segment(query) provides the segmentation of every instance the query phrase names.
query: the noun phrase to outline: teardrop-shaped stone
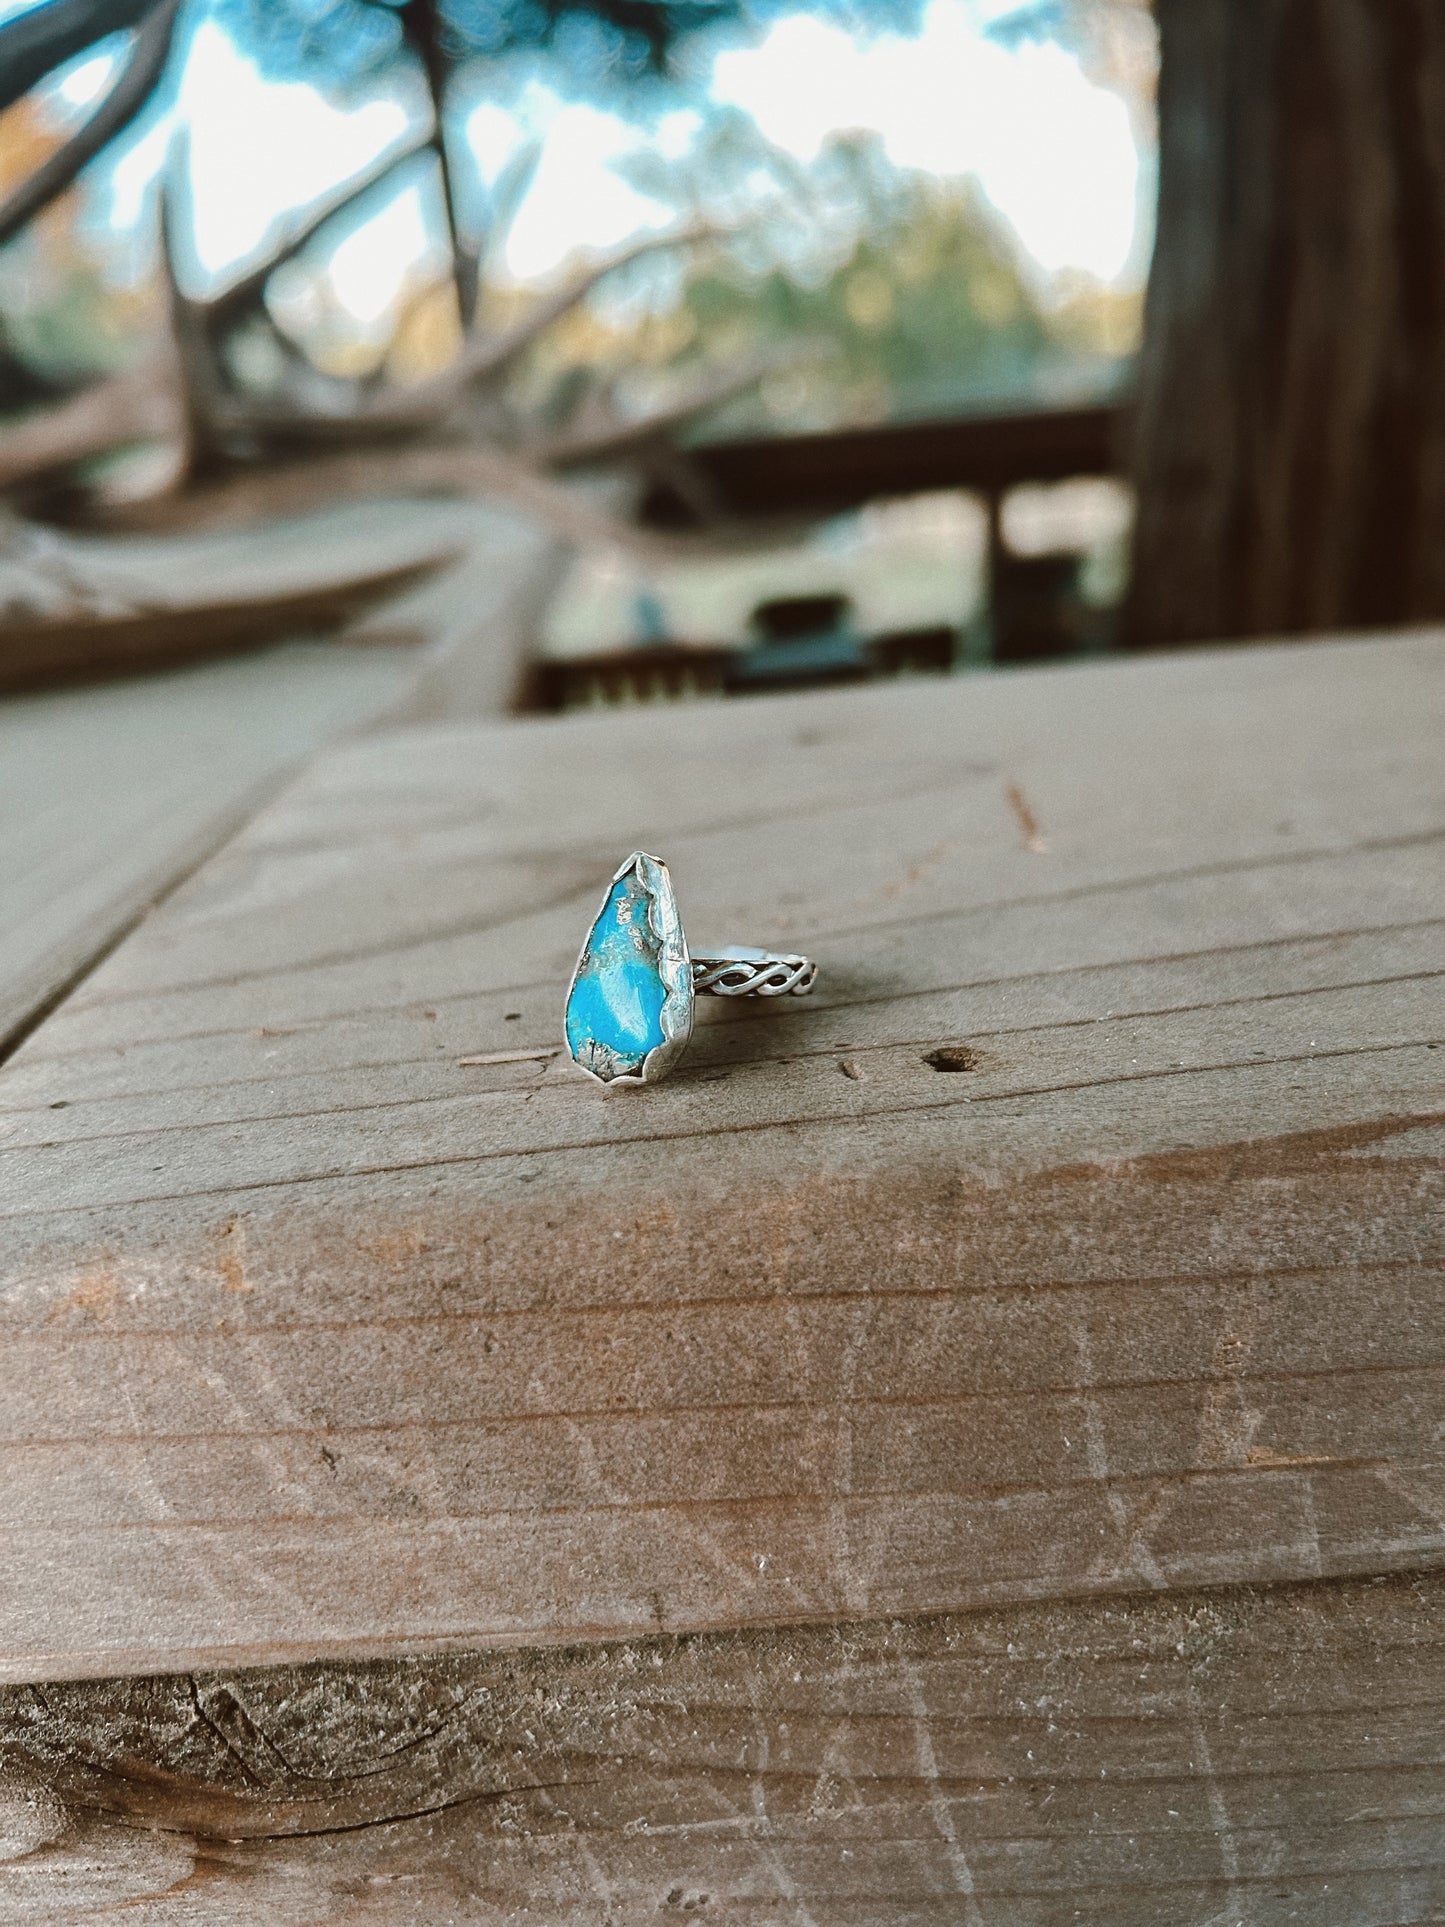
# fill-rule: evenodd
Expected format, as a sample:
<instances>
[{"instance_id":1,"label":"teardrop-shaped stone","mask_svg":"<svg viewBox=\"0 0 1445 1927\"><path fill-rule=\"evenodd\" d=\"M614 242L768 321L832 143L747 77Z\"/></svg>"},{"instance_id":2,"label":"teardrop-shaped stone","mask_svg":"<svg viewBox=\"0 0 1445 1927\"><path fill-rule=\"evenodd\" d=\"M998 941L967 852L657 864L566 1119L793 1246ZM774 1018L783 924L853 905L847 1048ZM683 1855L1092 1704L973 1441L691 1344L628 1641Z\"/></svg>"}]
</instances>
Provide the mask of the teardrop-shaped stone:
<instances>
[{"instance_id":1,"label":"teardrop-shaped stone","mask_svg":"<svg viewBox=\"0 0 1445 1927\"><path fill-rule=\"evenodd\" d=\"M664 1021L670 982L677 982L677 968L668 971L669 946L662 932L676 919L665 865L639 855L617 876L588 935L567 1001L566 1039L573 1060L604 1082L641 1074L649 1055L677 1037L678 1023ZM654 897L665 890L664 915L653 914ZM682 981L691 989L683 950ZM681 948L680 927L672 950Z\"/></svg>"}]
</instances>

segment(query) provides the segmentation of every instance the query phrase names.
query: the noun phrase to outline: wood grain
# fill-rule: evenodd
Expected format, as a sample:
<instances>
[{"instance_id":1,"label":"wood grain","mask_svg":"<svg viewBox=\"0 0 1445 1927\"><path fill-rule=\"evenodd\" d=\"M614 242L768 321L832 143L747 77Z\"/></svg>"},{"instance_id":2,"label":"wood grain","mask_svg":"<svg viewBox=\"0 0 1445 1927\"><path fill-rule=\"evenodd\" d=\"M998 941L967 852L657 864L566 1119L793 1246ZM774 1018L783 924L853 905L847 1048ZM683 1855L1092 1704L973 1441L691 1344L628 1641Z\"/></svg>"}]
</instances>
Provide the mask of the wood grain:
<instances>
[{"instance_id":1,"label":"wood grain","mask_svg":"<svg viewBox=\"0 0 1445 1927\"><path fill-rule=\"evenodd\" d=\"M379 712L408 681L412 666L395 651L348 658L332 650L301 647L114 686L12 699L0 707L0 1034L0 1051L154 899L216 847L301 758L325 739Z\"/></svg>"},{"instance_id":2,"label":"wood grain","mask_svg":"<svg viewBox=\"0 0 1445 1927\"><path fill-rule=\"evenodd\" d=\"M364 504L249 533L119 542L90 537L54 547L65 568L117 604L145 599L145 611L123 617L142 656L164 655L162 630L171 622L189 654L234 643L225 610L264 607L274 628L288 610L302 632L326 596L344 595L358 574L428 579L348 630L352 652L294 646L236 661L83 690L11 699L0 707L0 1052L156 898L243 823L308 752L345 730L386 716L502 713L521 680L537 602L555 572L556 544L521 521L470 502ZM16 664L19 631L13 618L0 627L0 656ZM57 623L40 624L50 650ZM54 649L36 660L60 668Z\"/></svg>"},{"instance_id":3,"label":"wood grain","mask_svg":"<svg viewBox=\"0 0 1445 1927\"><path fill-rule=\"evenodd\" d=\"M1440 1709L1445 1700L1445 1584L1416 1577L1025 1606L955 1617L667 1638L534 1653L279 1668L0 1690L0 1922L6 1927L255 1927L363 1927L636 1926L687 1919L762 1927L1066 1927L1219 1927L1394 1927L1439 1920L1445 1905L1445 1786Z\"/></svg>"},{"instance_id":4,"label":"wood grain","mask_svg":"<svg viewBox=\"0 0 1445 1927\"><path fill-rule=\"evenodd\" d=\"M694 708L513 724L401 729L331 749L146 922L22 1049L3 1077L0 1666L13 1681L945 1612L1058 1597L1373 1573L1445 1563L1439 1216L1440 638L1424 635ZM663 1087L607 1098L556 1061L461 1067L455 1059L554 1043L561 990L601 881L633 846L670 859L691 937L783 942L821 957L820 992L788 1011L710 1006L683 1071Z\"/></svg>"}]
</instances>

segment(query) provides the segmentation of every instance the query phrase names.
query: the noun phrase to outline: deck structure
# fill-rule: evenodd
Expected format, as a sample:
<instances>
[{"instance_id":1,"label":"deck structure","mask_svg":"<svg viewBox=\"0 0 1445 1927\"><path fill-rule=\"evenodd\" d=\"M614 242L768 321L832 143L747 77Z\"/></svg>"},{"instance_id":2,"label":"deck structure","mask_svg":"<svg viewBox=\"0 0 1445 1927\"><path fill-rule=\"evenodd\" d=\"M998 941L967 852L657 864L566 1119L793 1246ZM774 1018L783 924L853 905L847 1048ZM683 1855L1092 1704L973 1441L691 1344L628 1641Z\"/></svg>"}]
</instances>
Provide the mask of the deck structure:
<instances>
[{"instance_id":1,"label":"deck structure","mask_svg":"<svg viewBox=\"0 0 1445 1927\"><path fill-rule=\"evenodd\" d=\"M751 1927L1143 1927L1148 1923L1401 1927L1445 1915L1445 1279L1441 1266L1441 636L1424 632L653 710L354 730L284 776L91 970L31 993L53 1003L0 1075L0 1922L616 1926L693 1916ZM682 1070L659 1088L603 1094L555 1054L564 984L603 881L636 846L668 859L693 943L752 941L819 957L818 992L786 1007L710 1006Z\"/></svg>"}]
</instances>

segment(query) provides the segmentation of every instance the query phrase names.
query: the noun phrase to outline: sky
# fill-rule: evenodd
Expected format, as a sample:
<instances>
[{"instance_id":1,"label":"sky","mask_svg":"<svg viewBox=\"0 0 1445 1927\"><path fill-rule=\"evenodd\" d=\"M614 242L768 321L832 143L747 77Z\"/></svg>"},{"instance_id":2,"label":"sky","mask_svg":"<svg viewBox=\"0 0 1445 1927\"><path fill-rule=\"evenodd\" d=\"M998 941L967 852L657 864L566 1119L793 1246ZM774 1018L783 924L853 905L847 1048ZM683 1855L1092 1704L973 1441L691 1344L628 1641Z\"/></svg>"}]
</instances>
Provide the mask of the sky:
<instances>
[{"instance_id":1,"label":"sky","mask_svg":"<svg viewBox=\"0 0 1445 1927\"><path fill-rule=\"evenodd\" d=\"M871 129L895 163L951 177L972 177L1016 232L1043 279L1072 271L1109 283L1136 282L1143 273L1149 237L1140 233L1140 161L1125 103L1089 80L1071 54L1054 43L999 44L986 35L988 0L929 0L917 33L882 32L865 40L804 12L778 18L758 41L717 52L709 79L712 98L747 112L770 141L807 163L832 133ZM331 104L307 84L267 82L214 23L203 19L193 32L180 84L180 116L187 127L195 212L195 272L203 284L221 284L255 257L290 209L314 201L408 136L408 105L401 98L375 99L347 109ZM676 214L629 183L618 165L644 144L675 157L683 154L701 122L684 106L640 126L599 105L567 100L534 78L506 104L483 100L465 121L466 136L489 177L525 139L541 138L543 159L509 237L504 271L519 283L545 280L579 249L610 249L642 229L671 224ZM382 214L339 244L329 270L335 296L363 323L380 320L437 242L420 185L402 186ZM95 199L92 217L121 229L138 221L170 134L163 117L154 114L119 155ZM106 83L112 62L103 56L78 63L57 85L55 107L78 119Z\"/></svg>"}]
</instances>

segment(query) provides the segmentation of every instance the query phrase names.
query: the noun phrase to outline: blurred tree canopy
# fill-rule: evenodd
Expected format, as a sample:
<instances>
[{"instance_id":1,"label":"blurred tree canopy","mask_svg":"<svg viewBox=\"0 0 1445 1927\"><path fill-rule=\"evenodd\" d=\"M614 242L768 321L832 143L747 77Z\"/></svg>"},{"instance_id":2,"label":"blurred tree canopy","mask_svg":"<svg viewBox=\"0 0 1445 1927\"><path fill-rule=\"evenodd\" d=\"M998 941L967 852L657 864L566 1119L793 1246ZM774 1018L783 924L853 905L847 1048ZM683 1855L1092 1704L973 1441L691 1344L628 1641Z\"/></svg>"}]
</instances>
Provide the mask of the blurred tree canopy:
<instances>
[{"instance_id":1,"label":"blurred tree canopy","mask_svg":"<svg viewBox=\"0 0 1445 1927\"><path fill-rule=\"evenodd\" d=\"M663 364L682 370L748 351L791 353L789 363L709 418L708 432L773 432L932 416L1008 403L1029 395L1117 385L1124 362L1109 305L1085 315L1075 303L1049 308L1020 262L1018 244L975 187L893 165L875 135L836 136L807 167L768 143L745 115L717 110L684 163L643 154L627 173L646 192L722 229L711 245L692 253L671 297L642 318L613 324L610 344L594 318L576 320L591 333L552 343L552 353L582 359L607 355L640 371Z\"/></svg>"},{"instance_id":2,"label":"blurred tree canopy","mask_svg":"<svg viewBox=\"0 0 1445 1927\"><path fill-rule=\"evenodd\" d=\"M660 433L773 431L932 415L1117 388L1138 305L1094 290L1061 304L1024 263L1016 239L974 186L894 165L876 136L833 137L807 165L768 142L748 115L708 97L708 52L799 9L798 0L190 0L177 25L178 0L44 0L0 28L0 67L17 51L27 72L100 46L112 55L109 84L83 121L56 115L54 89L16 100L0 121L0 247L0 406L25 407L133 363L138 374L114 418L117 443L163 422L183 485L234 467L420 437L518 450L546 466L641 446ZM113 273L104 237L76 222L73 184L95 151L95 125L113 133L146 110L164 128L183 60L200 25L219 30L265 80L308 85L331 103L404 102L411 130L323 202L279 216L261 256L202 293L176 267L191 217L183 114L152 196L165 204L150 285ZM531 75L559 98L603 105L639 131L639 147L615 169L678 225L562 273L556 290L519 287L495 273L510 224L530 189L543 137L526 137L497 175L482 168L466 129L476 101L515 94ZM388 312L361 325L338 292L332 260L404 193L416 192L438 243L405 272ZM869 34L918 24L923 0L812 0L808 12ZM697 130L683 157L647 149L646 126L684 104ZM1032 15L1002 31L1041 31Z\"/></svg>"},{"instance_id":3,"label":"blurred tree canopy","mask_svg":"<svg viewBox=\"0 0 1445 1927\"><path fill-rule=\"evenodd\" d=\"M108 278L94 248L77 231L71 206L60 203L44 211L19 241L0 253L0 406L24 406L56 397L124 364L145 321L145 296ZM0 117L0 200L43 163L55 144L43 114L34 101L22 98Z\"/></svg>"}]
</instances>

